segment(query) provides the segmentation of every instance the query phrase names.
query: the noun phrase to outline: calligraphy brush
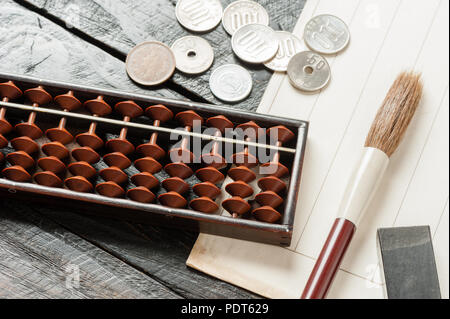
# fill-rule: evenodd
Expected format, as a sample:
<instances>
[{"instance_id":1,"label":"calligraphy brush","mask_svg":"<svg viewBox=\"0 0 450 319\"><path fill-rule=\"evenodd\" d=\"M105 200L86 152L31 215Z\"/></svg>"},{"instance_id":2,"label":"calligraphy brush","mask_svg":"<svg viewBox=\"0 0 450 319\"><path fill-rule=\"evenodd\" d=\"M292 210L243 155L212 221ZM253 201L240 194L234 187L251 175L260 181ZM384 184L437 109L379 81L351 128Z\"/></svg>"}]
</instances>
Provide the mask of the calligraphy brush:
<instances>
[{"instance_id":1,"label":"calligraphy brush","mask_svg":"<svg viewBox=\"0 0 450 319\"><path fill-rule=\"evenodd\" d=\"M388 165L391 156L397 148L418 106L422 93L422 85L419 74L411 72L403 72L397 78L391 87L370 128L360 160L349 181L340 206L338 216L335 220L302 294L301 299L320 299L325 298L353 236L357 226L368 207L371 199L380 183Z\"/></svg>"}]
</instances>

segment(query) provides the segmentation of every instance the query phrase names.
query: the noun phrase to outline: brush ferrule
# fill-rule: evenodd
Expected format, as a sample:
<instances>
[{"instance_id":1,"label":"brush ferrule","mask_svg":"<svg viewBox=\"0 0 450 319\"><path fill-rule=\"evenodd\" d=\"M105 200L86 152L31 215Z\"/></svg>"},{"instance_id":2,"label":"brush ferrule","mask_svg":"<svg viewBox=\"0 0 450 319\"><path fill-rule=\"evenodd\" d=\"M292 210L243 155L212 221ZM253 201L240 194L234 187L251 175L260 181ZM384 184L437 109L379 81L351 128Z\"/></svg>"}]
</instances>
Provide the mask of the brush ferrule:
<instances>
[{"instance_id":1,"label":"brush ferrule","mask_svg":"<svg viewBox=\"0 0 450 319\"><path fill-rule=\"evenodd\" d=\"M357 226L369 206L372 199L381 181L389 162L389 157L382 151L376 148L367 147L364 148L358 164L352 174L347 185L339 210L338 217L347 219Z\"/></svg>"}]
</instances>

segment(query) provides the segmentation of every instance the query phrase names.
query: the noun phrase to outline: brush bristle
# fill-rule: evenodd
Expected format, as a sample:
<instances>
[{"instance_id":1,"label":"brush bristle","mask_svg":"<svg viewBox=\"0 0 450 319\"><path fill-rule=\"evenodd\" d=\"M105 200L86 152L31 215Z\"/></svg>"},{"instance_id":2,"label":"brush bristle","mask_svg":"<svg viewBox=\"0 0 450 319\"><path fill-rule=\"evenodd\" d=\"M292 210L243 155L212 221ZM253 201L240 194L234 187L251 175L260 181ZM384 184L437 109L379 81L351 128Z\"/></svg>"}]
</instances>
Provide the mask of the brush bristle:
<instances>
[{"instance_id":1,"label":"brush bristle","mask_svg":"<svg viewBox=\"0 0 450 319\"><path fill-rule=\"evenodd\" d=\"M397 78L391 87L382 105L378 111L367 137L365 144L366 147L371 147L379 149L390 157L396 150L408 126L412 119L421 99L423 86L420 77L422 75L412 72L402 72Z\"/></svg>"}]
</instances>

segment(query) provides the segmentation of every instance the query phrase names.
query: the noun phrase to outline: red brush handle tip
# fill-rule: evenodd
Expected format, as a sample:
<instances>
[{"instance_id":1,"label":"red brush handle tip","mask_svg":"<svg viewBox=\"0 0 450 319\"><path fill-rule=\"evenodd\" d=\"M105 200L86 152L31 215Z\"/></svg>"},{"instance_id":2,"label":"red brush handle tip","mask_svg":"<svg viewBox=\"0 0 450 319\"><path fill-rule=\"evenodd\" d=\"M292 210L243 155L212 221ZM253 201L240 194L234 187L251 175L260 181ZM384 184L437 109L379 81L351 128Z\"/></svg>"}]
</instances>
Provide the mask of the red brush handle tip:
<instances>
[{"instance_id":1,"label":"red brush handle tip","mask_svg":"<svg viewBox=\"0 0 450 319\"><path fill-rule=\"evenodd\" d=\"M312 271L302 294L301 299L321 299L325 298L339 267L356 229L355 225L351 221L341 218L336 219Z\"/></svg>"}]
</instances>

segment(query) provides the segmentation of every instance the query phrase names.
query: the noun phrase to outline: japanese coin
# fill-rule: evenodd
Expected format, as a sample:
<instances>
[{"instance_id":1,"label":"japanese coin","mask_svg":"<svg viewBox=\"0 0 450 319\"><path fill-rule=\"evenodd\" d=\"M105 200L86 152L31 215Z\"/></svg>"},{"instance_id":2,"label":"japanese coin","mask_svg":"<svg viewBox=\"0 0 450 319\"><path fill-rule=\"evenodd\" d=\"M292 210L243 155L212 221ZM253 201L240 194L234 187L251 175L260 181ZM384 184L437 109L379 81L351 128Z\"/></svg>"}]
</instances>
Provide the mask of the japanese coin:
<instances>
[{"instance_id":1,"label":"japanese coin","mask_svg":"<svg viewBox=\"0 0 450 319\"><path fill-rule=\"evenodd\" d=\"M238 29L233 35L231 40L234 53L242 60L249 63L263 63L273 58L277 53L279 46L279 40L274 30L267 26L259 24L248 24Z\"/></svg>"},{"instance_id":2,"label":"japanese coin","mask_svg":"<svg viewBox=\"0 0 450 319\"><path fill-rule=\"evenodd\" d=\"M342 20L335 16L326 14L327 15L319 15L313 18L306 24L304 32L304 38L305 42L310 49L319 53L326 54L334 54L344 49L348 45L350 38L350 33L348 27Z\"/></svg>"},{"instance_id":3,"label":"japanese coin","mask_svg":"<svg viewBox=\"0 0 450 319\"><path fill-rule=\"evenodd\" d=\"M214 52L210 44L203 38L195 36L185 36L175 41L171 47L176 59L176 68L180 71L189 74L199 74L209 69L213 62L214 58Z\"/></svg>"},{"instance_id":4,"label":"japanese coin","mask_svg":"<svg viewBox=\"0 0 450 319\"><path fill-rule=\"evenodd\" d=\"M179 0L176 5L176 16L179 23L188 30L196 32L203 32L211 30L219 24L222 18L223 9L220 1L216 0Z\"/></svg>"},{"instance_id":5,"label":"japanese coin","mask_svg":"<svg viewBox=\"0 0 450 319\"><path fill-rule=\"evenodd\" d=\"M252 78L249 72L241 66L234 64L227 64L219 67L212 72L209 81L211 91L218 99L228 102L237 102L246 98L250 93L252 89Z\"/></svg>"},{"instance_id":6,"label":"japanese coin","mask_svg":"<svg viewBox=\"0 0 450 319\"><path fill-rule=\"evenodd\" d=\"M292 56L301 51L303 46L302 43L298 37L289 32L283 31L275 31L276 34L279 40L279 48L277 53L275 57L268 61L269 62L264 63L266 67L274 71L283 72L287 71L287 67L290 60Z\"/></svg>"},{"instance_id":7,"label":"japanese coin","mask_svg":"<svg viewBox=\"0 0 450 319\"><path fill-rule=\"evenodd\" d=\"M228 5L224 11L223 15L222 22L224 28L228 34L233 35L236 30L245 25L250 24L260 24L268 26L269 22L269 16L266 10L259 4L253 1L245 0L241 0L239 1L235 1Z\"/></svg>"},{"instance_id":8,"label":"japanese coin","mask_svg":"<svg viewBox=\"0 0 450 319\"><path fill-rule=\"evenodd\" d=\"M291 84L298 89L309 92L315 92L325 87L328 83L331 77L331 73L329 65L325 58L314 52L308 51L303 51L292 57L288 65L287 73Z\"/></svg>"},{"instance_id":9,"label":"japanese coin","mask_svg":"<svg viewBox=\"0 0 450 319\"><path fill-rule=\"evenodd\" d=\"M162 43L157 41L149 41L138 44L130 51L126 59L126 69L128 74L131 79L140 84L148 86L158 85L164 82L171 77L175 69L176 62L175 61L175 56L169 47Z\"/></svg>"}]
</instances>

